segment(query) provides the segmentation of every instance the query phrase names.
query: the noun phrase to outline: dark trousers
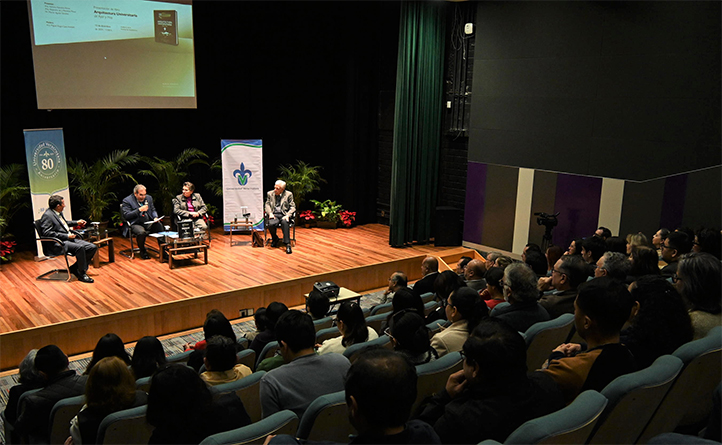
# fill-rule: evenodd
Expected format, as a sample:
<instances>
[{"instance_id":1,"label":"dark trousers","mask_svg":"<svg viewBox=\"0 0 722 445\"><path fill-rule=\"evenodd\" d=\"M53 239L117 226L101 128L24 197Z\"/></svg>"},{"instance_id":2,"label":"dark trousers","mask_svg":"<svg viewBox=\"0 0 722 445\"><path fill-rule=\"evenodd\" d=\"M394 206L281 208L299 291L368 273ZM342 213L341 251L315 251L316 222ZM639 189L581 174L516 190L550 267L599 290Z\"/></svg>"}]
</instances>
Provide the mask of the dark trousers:
<instances>
[{"instance_id":1,"label":"dark trousers","mask_svg":"<svg viewBox=\"0 0 722 445\"><path fill-rule=\"evenodd\" d=\"M84 274L88 269L90 262L97 251L97 247L95 244L76 238L77 239L66 241L64 243L67 251L75 256L76 262L72 267L77 269L78 274Z\"/></svg>"},{"instance_id":2,"label":"dark trousers","mask_svg":"<svg viewBox=\"0 0 722 445\"><path fill-rule=\"evenodd\" d=\"M277 228L280 224L283 235L283 241L286 245L290 243L290 221L283 219L283 215L274 213L275 218L271 219L269 217L269 224L268 228L272 238L274 242L278 240L277 232Z\"/></svg>"},{"instance_id":3,"label":"dark trousers","mask_svg":"<svg viewBox=\"0 0 722 445\"><path fill-rule=\"evenodd\" d=\"M145 251L145 242L147 235L151 233L155 233L163 231L163 228L159 221L155 223L148 225L135 224L131 225L131 229L132 235L136 237L138 247L141 251Z\"/></svg>"}]
</instances>

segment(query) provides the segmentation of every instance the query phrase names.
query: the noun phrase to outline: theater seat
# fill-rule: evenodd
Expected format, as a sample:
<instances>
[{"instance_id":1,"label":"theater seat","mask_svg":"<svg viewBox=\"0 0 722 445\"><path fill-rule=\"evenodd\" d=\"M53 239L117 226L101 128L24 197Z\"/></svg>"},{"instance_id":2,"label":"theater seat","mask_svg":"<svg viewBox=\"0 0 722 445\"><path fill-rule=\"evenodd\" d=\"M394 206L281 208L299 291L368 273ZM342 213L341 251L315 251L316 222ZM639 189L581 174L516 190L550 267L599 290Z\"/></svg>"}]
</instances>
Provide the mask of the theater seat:
<instances>
[{"instance_id":1,"label":"theater seat","mask_svg":"<svg viewBox=\"0 0 722 445\"><path fill-rule=\"evenodd\" d=\"M208 437L201 441L199 445L233 445L256 444L262 444L267 436L271 434L277 435L282 434L295 434L298 426L298 418L295 413L289 410L283 410L272 415L262 420L240 428L225 432L215 434Z\"/></svg>"}]
</instances>

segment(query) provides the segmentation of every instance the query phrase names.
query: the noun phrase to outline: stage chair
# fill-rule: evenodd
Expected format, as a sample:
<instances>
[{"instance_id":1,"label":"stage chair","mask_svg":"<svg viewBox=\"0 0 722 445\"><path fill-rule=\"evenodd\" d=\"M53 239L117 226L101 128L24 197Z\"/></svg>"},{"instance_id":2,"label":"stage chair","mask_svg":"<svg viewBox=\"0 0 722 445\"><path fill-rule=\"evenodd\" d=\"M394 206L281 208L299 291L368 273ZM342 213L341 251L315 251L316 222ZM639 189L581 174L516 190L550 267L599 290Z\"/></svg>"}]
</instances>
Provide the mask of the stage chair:
<instances>
[{"instance_id":1,"label":"stage chair","mask_svg":"<svg viewBox=\"0 0 722 445\"><path fill-rule=\"evenodd\" d=\"M588 390L579 395L570 405L558 411L526 422L520 426L505 439L504 444L514 445L533 444L584 444L592 431L608 402L606 398L596 391ZM484 440L479 445L492 445L500 443L493 440Z\"/></svg>"},{"instance_id":2,"label":"stage chair","mask_svg":"<svg viewBox=\"0 0 722 445\"><path fill-rule=\"evenodd\" d=\"M71 419L76 416L85 403L85 395L77 396L63 399L56 402L51 411L49 420L50 428L50 444L63 444L70 434L69 432Z\"/></svg>"},{"instance_id":3,"label":"stage chair","mask_svg":"<svg viewBox=\"0 0 722 445\"><path fill-rule=\"evenodd\" d=\"M126 238L130 240L130 249L119 250L119 253L131 259L134 259L134 255L140 251L140 249L134 246L134 242L135 238L133 234L129 224L125 218L123 212L123 207L121 202L120 207L120 215L121 221L123 225L128 227L127 235L122 235ZM147 239L146 242L146 250L154 252L160 256L159 250L153 247L147 245ZM123 232L121 229L121 234Z\"/></svg>"},{"instance_id":4,"label":"stage chair","mask_svg":"<svg viewBox=\"0 0 722 445\"><path fill-rule=\"evenodd\" d=\"M215 434L208 437L201 441L199 445L230 445L263 444L267 436L271 434L277 435L282 434L295 434L298 426L298 418L295 413L289 410L283 410L272 415L262 420L240 428L225 432Z\"/></svg>"},{"instance_id":5,"label":"stage chair","mask_svg":"<svg viewBox=\"0 0 722 445\"><path fill-rule=\"evenodd\" d=\"M722 327L717 327L712 329L706 337L688 343L679 347L673 354L684 362L684 367L657 410L638 439L638 443L646 443L652 438L662 433L674 431L678 426L693 425L702 421L709 415L712 406L712 394L720 381L720 364L722 360Z\"/></svg>"},{"instance_id":6,"label":"stage chair","mask_svg":"<svg viewBox=\"0 0 722 445\"><path fill-rule=\"evenodd\" d=\"M345 390L334 393L320 396L310 404L304 413L300 421L296 437L304 440L315 441L329 441L337 443L348 443L349 439L349 435L353 434L355 431L348 418L348 412L345 399Z\"/></svg>"},{"instance_id":7,"label":"stage chair","mask_svg":"<svg viewBox=\"0 0 722 445\"><path fill-rule=\"evenodd\" d=\"M154 429L146 420L147 404L137 407L112 413L105 417L98 428L96 444L101 445L142 444L148 443ZM181 425L183 421L180 418Z\"/></svg>"},{"instance_id":8,"label":"stage chair","mask_svg":"<svg viewBox=\"0 0 722 445\"><path fill-rule=\"evenodd\" d=\"M296 247L296 211L289 218L289 228L290 242L292 247ZM264 209L264 246L269 244L273 240L270 236L270 232L268 228L269 223L269 219ZM281 235L280 234L281 229L280 226L277 229L277 234ZM281 239L282 235L278 237Z\"/></svg>"},{"instance_id":9,"label":"stage chair","mask_svg":"<svg viewBox=\"0 0 722 445\"><path fill-rule=\"evenodd\" d=\"M665 355L660 357L648 368L618 377L606 386L600 393L609 400L609 404L605 409L589 440L589 444L602 444L621 443L630 444L635 442L658 407L682 368L684 363L678 358L670 355Z\"/></svg>"},{"instance_id":10,"label":"stage chair","mask_svg":"<svg viewBox=\"0 0 722 445\"><path fill-rule=\"evenodd\" d=\"M388 303L379 304L371 309L370 316L387 313L393 311L392 302L388 302Z\"/></svg>"},{"instance_id":11,"label":"stage chair","mask_svg":"<svg viewBox=\"0 0 722 445\"><path fill-rule=\"evenodd\" d=\"M390 339L387 335L381 335L376 339L369 341L361 343L357 343L350 346L344 351L343 355L347 357L352 364L356 359L357 359L359 355L369 348L376 347L383 347L388 349L392 348L391 344Z\"/></svg>"},{"instance_id":12,"label":"stage chair","mask_svg":"<svg viewBox=\"0 0 722 445\"><path fill-rule=\"evenodd\" d=\"M264 371L258 371L239 380L210 387L211 392L218 395L233 392L240 398L243 403L246 410L250 417L252 422L258 422L261 418L261 409L259 389L261 377L267 373Z\"/></svg>"},{"instance_id":13,"label":"stage chair","mask_svg":"<svg viewBox=\"0 0 722 445\"><path fill-rule=\"evenodd\" d=\"M414 413L425 398L444 388L450 375L462 369L463 365L463 360L460 352L451 352L431 362L416 366L417 379L417 397L411 412Z\"/></svg>"},{"instance_id":14,"label":"stage chair","mask_svg":"<svg viewBox=\"0 0 722 445\"><path fill-rule=\"evenodd\" d=\"M258 367L263 360L267 358L273 357L276 352L280 347L279 343L277 341L273 341L266 344L262 350L261 354L257 358L256 364L254 369Z\"/></svg>"},{"instance_id":15,"label":"stage chair","mask_svg":"<svg viewBox=\"0 0 722 445\"><path fill-rule=\"evenodd\" d=\"M333 326L333 318L332 316L328 316L317 320L314 320L314 327L317 333L321 330L329 328Z\"/></svg>"},{"instance_id":16,"label":"stage chair","mask_svg":"<svg viewBox=\"0 0 722 445\"><path fill-rule=\"evenodd\" d=\"M42 274L36 277L36 280L57 280L70 281L72 276L69 270L68 256L73 256L72 253L65 251L64 243L58 238L42 236L41 220L35 220L34 225L36 232L36 241L47 242L52 242L63 247L64 252L63 256L66 267L65 269L53 269ZM45 253L43 247L43 257L36 257L36 261L42 261L46 259L50 259L54 260L61 255L49 255Z\"/></svg>"},{"instance_id":17,"label":"stage chair","mask_svg":"<svg viewBox=\"0 0 722 445\"><path fill-rule=\"evenodd\" d=\"M554 348L565 342L566 339L569 334L574 323L574 314L561 314L557 319L536 323L527 329L524 335L527 347L527 367L529 371L539 369L549 356Z\"/></svg>"},{"instance_id":18,"label":"stage chair","mask_svg":"<svg viewBox=\"0 0 722 445\"><path fill-rule=\"evenodd\" d=\"M331 327L329 328L321 330L316 333L316 343L322 343L326 340L337 337L341 336L341 332L339 331L337 327Z\"/></svg>"}]
</instances>

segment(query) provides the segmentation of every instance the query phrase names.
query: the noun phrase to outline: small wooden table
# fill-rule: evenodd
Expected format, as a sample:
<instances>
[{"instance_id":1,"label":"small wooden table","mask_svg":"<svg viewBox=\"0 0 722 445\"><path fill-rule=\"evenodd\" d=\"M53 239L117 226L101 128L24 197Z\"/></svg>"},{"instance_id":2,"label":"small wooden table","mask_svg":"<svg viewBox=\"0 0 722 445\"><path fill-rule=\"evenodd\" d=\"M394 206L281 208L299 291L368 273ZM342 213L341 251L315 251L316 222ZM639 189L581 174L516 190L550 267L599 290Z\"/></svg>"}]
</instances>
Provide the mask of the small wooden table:
<instances>
[{"instance_id":1,"label":"small wooden table","mask_svg":"<svg viewBox=\"0 0 722 445\"><path fill-rule=\"evenodd\" d=\"M102 247L108 246L108 263L114 263L114 243L112 237L107 237L91 242L98 247L98 251ZM99 268L100 264L99 251L93 256L93 264L94 268Z\"/></svg>"},{"instance_id":2,"label":"small wooden table","mask_svg":"<svg viewBox=\"0 0 722 445\"><path fill-rule=\"evenodd\" d=\"M248 230L252 232L253 230L253 223L249 221L244 221L242 222L233 222L229 223L230 239L230 246L233 247L233 235L234 229L238 230L243 229Z\"/></svg>"},{"instance_id":3,"label":"small wooden table","mask_svg":"<svg viewBox=\"0 0 722 445\"><path fill-rule=\"evenodd\" d=\"M165 261L166 254L168 259L170 269L174 269L174 258L178 255L184 255L193 254L194 258L198 258L198 253L204 253L204 264L208 264L208 245L203 243L200 238L193 238L191 239L175 239L161 245L160 262Z\"/></svg>"}]
</instances>

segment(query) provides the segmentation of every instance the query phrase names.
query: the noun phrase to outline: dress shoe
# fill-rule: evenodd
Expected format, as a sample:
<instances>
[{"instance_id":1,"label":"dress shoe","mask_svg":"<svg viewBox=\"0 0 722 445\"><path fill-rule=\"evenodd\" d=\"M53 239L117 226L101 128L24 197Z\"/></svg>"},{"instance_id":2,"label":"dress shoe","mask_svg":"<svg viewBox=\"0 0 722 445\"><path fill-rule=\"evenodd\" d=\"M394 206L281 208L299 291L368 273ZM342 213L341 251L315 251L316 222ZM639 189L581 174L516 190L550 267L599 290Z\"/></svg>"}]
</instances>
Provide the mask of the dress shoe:
<instances>
[{"instance_id":1,"label":"dress shoe","mask_svg":"<svg viewBox=\"0 0 722 445\"><path fill-rule=\"evenodd\" d=\"M143 259L146 260L151 258L147 251L144 250L139 252L139 256Z\"/></svg>"},{"instance_id":2,"label":"dress shoe","mask_svg":"<svg viewBox=\"0 0 722 445\"><path fill-rule=\"evenodd\" d=\"M278 247L278 243L279 243L278 239L274 239L276 240L272 240L271 245L271 247L275 248Z\"/></svg>"},{"instance_id":3,"label":"dress shoe","mask_svg":"<svg viewBox=\"0 0 722 445\"><path fill-rule=\"evenodd\" d=\"M290 244L288 245L286 245L286 253L291 255L292 251Z\"/></svg>"},{"instance_id":4,"label":"dress shoe","mask_svg":"<svg viewBox=\"0 0 722 445\"><path fill-rule=\"evenodd\" d=\"M77 276L78 280L87 283L93 283L94 281L94 279L93 279L86 274L84 273L82 274L78 274Z\"/></svg>"}]
</instances>

